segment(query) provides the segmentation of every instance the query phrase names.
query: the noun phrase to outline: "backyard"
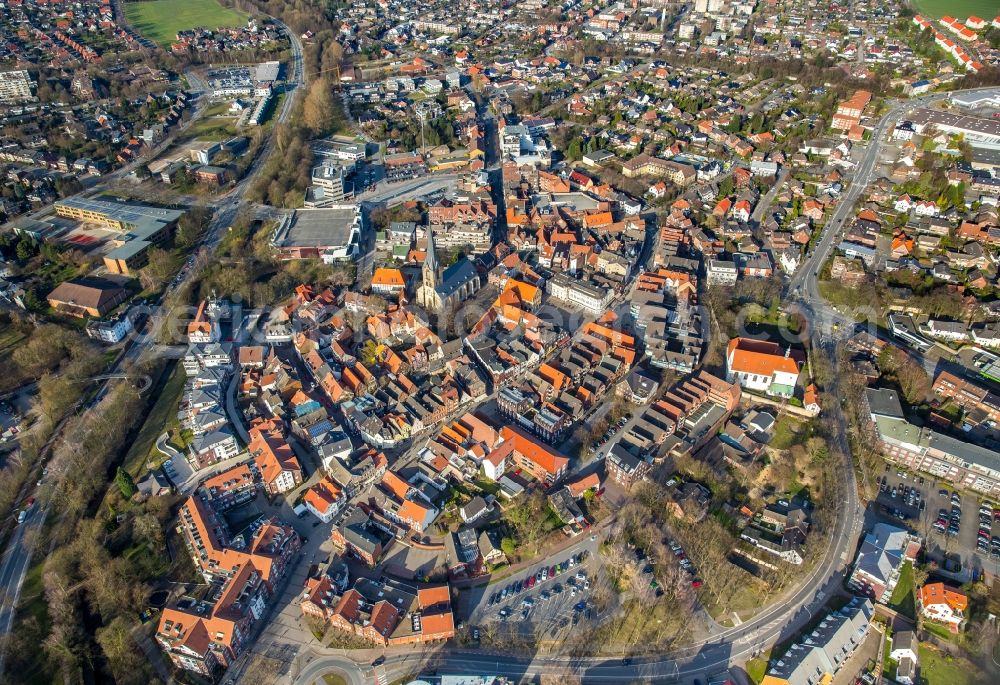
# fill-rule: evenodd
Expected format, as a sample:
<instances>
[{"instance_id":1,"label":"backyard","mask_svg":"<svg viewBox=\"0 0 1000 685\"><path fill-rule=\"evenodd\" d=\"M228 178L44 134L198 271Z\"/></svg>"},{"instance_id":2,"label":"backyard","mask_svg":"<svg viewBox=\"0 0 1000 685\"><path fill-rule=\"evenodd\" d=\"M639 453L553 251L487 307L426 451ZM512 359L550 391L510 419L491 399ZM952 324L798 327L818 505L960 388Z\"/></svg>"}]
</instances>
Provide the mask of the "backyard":
<instances>
[{"instance_id":1,"label":"backyard","mask_svg":"<svg viewBox=\"0 0 1000 685\"><path fill-rule=\"evenodd\" d=\"M918 658L919 656L921 682L931 685L943 684L952 685L975 685L986 682L984 673L967 660L960 657L956 657L943 653L927 643L923 643L919 647Z\"/></svg>"},{"instance_id":2,"label":"backyard","mask_svg":"<svg viewBox=\"0 0 1000 685\"><path fill-rule=\"evenodd\" d=\"M134 28L158 44L165 47L176 41L176 32L201 27L210 29L243 26L248 19L248 15L240 11L224 7L215 0L149 0L141 2L128 2L123 5L127 19Z\"/></svg>"},{"instance_id":3,"label":"backyard","mask_svg":"<svg viewBox=\"0 0 1000 685\"><path fill-rule=\"evenodd\" d=\"M911 562L905 562L901 570L899 580L892 594L889 604L892 608L911 619L915 619L914 576Z\"/></svg>"}]
</instances>

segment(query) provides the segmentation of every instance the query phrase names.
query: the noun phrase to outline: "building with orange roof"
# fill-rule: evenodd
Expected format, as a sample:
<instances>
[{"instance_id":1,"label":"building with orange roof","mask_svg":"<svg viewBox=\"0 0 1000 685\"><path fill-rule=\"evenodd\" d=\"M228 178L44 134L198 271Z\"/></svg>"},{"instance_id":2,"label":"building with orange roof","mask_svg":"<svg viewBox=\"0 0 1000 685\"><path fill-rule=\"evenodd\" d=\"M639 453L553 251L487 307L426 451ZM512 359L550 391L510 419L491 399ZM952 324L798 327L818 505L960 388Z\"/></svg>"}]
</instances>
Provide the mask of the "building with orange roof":
<instances>
[{"instance_id":1,"label":"building with orange roof","mask_svg":"<svg viewBox=\"0 0 1000 685\"><path fill-rule=\"evenodd\" d=\"M252 426L249 431L250 439L248 451L253 459L265 490L272 495L289 491L301 483L303 479L301 466L293 450L281 429L272 422Z\"/></svg>"},{"instance_id":2,"label":"building with orange roof","mask_svg":"<svg viewBox=\"0 0 1000 685\"><path fill-rule=\"evenodd\" d=\"M303 495L303 503L309 511L321 521L327 523L345 508L348 499L337 484L329 478L325 477L307 489Z\"/></svg>"},{"instance_id":3,"label":"building with orange roof","mask_svg":"<svg viewBox=\"0 0 1000 685\"><path fill-rule=\"evenodd\" d=\"M369 505L378 510L381 514L415 532L422 533L427 530L436 518L439 512L421 491L415 488L393 471L385 470L379 487L369 499Z\"/></svg>"},{"instance_id":4,"label":"building with orange roof","mask_svg":"<svg viewBox=\"0 0 1000 685\"><path fill-rule=\"evenodd\" d=\"M513 292L517 295L517 300L522 306L526 307L529 311L537 307L541 304L541 289L534 285L523 281L511 278L507 282L503 292Z\"/></svg>"},{"instance_id":5,"label":"building with orange roof","mask_svg":"<svg viewBox=\"0 0 1000 685\"><path fill-rule=\"evenodd\" d=\"M533 478L549 486L564 475L568 467L569 459L518 428L510 426L504 426L501 431L504 455L510 464L515 468L525 472Z\"/></svg>"},{"instance_id":6,"label":"building with orange roof","mask_svg":"<svg viewBox=\"0 0 1000 685\"><path fill-rule=\"evenodd\" d=\"M258 487L258 481L253 462L237 465L204 480L199 487L199 491L205 494L216 510L225 510L246 502L254 498Z\"/></svg>"},{"instance_id":7,"label":"building with orange roof","mask_svg":"<svg viewBox=\"0 0 1000 685\"><path fill-rule=\"evenodd\" d=\"M206 344L216 342L221 339L221 331L217 320L213 319L209 316L208 309L209 302L206 300L202 300L199 305L194 319L188 323L186 331L187 337L189 342L195 344Z\"/></svg>"},{"instance_id":8,"label":"building with orange roof","mask_svg":"<svg viewBox=\"0 0 1000 685\"><path fill-rule=\"evenodd\" d=\"M772 342L755 340L744 338L733 338L728 344L726 361L727 381L738 384L741 388L787 398L793 396L799 373L799 364L791 355L790 347L783 352L780 345Z\"/></svg>"},{"instance_id":9,"label":"building with orange roof","mask_svg":"<svg viewBox=\"0 0 1000 685\"><path fill-rule=\"evenodd\" d=\"M373 293L390 296L397 295L405 289L406 285L402 272L398 268L384 267L379 267L374 271L371 282L371 289Z\"/></svg>"},{"instance_id":10,"label":"building with orange roof","mask_svg":"<svg viewBox=\"0 0 1000 685\"><path fill-rule=\"evenodd\" d=\"M308 580L300 604L303 614L324 620L333 628L356 635L382 647L425 643L450 639L455 634L455 622L451 602L451 593L448 585L419 586L388 577L373 579L361 577L351 587L339 595L327 572L315 579Z\"/></svg>"},{"instance_id":11,"label":"building with orange roof","mask_svg":"<svg viewBox=\"0 0 1000 685\"><path fill-rule=\"evenodd\" d=\"M601 482L599 474L594 471L581 477L578 477L566 484L566 487L572 497L577 498L581 497L589 491L598 491L601 487Z\"/></svg>"},{"instance_id":12,"label":"building with orange roof","mask_svg":"<svg viewBox=\"0 0 1000 685\"><path fill-rule=\"evenodd\" d=\"M229 666L246 648L254 625L264 613L268 602L272 599L279 582L286 574L301 543L294 529L272 520L259 527L247 543L229 547L231 535L225 519L211 506L224 500L217 499L202 501L201 496L192 496L182 505L178 517L178 528L195 564L210 585L201 597L184 597L162 612L155 639L171 661L179 668L211 676L217 668ZM224 480L210 479L212 489L224 486L239 474L227 472Z\"/></svg>"},{"instance_id":13,"label":"building with orange roof","mask_svg":"<svg viewBox=\"0 0 1000 685\"><path fill-rule=\"evenodd\" d=\"M925 618L947 625L952 632L958 632L964 627L967 617L968 597L961 592L945 585L941 582L925 584L917 593L918 609Z\"/></svg>"}]
</instances>

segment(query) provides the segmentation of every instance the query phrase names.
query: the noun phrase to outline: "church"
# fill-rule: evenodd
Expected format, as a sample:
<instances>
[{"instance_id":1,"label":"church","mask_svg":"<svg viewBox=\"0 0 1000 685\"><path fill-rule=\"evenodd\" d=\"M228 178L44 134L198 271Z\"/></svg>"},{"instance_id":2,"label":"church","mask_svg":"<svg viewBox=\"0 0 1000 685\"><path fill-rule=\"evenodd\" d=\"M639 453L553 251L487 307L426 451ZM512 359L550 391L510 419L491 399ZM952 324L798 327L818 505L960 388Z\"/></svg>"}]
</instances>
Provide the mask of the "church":
<instances>
[{"instance_id":1,"label":"church","mask_svg":"<svg viewBox=\"0 0 1000 685\"><path fill-rule=\"evenodd\" d=\"M447 305L460 302L470 297L481 289L481 278L473 260L467 257L460 258L457 262L442 271L438 262L435 250L432 227L428 227L426 256L422 270L422 281L416 292L416 302L425 309L436 313L442 311Z\"/></svg>"}]
</instances>

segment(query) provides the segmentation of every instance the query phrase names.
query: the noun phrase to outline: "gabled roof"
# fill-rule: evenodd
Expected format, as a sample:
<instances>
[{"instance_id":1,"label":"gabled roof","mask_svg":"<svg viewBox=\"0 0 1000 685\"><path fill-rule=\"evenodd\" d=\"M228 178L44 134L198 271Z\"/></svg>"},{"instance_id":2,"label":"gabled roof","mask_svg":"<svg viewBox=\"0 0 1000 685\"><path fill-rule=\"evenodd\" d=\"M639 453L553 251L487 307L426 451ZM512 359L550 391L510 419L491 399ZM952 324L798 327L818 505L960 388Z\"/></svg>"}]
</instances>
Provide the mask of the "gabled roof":
<instances>
[{"instance_id":1,"label":"gabled roof","mask_svg":"<svg viewBox=\"0 0 1000 685\"><path fill-rule=\"evenodd\" d=\"M795 375L799 373L798 365L794 359L781 353L779 345L763 341L758 341L741 338L735 338L729 341L727 357L730 371L758 375L771 376L776 372L783 372Z\"/></svg>"}]
</instances>

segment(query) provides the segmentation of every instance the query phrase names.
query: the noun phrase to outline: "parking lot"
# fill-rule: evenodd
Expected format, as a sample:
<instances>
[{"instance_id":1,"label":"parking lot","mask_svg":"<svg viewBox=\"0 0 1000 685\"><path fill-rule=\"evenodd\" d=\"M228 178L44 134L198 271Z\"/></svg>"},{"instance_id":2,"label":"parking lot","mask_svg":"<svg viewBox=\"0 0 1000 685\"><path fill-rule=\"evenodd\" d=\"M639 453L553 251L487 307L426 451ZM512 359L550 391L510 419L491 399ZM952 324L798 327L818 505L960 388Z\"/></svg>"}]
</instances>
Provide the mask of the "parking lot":
<instances>
[{"instance_id":1,"label":"parking lot","mask_svg":"<svg viewBox=\"0 0 1000 685\"><path fill-rule=\"evenodd\" d=\"M890 468L881 475L876 515L883 520L889 520L913 530L925 540L925 553L947 572L954 574L958 580L969 580L973 574L987 570L995 574L1000 570L1000 524L994 502L987 502L971 495L957 493L951 485L941 483L929 477L910 474ZM961 563L960 569L945 559L958 559ZM907 488L917 493L915 501L913 495L906 499ZM897 496L891 496L894 488Z\"/></svg>"},{"instance_id":2,"label":"parking lot","mask_svg":"<svg viewBox=\"0 0 1000 685\"><path fill-rule=\"evenodd\" d=\"M597 584L608 580L601 573L596 541L587 538L580 544L551 556L543 563L539 563L490 585L471 589L462 595L469 603L462 614L468 617L469 627L512 628L524 634L536 634L540 637L556 637L560 631L568 630L582 620L597 620L600 616L591 599Z\"/></svg>"}]
</instances>

